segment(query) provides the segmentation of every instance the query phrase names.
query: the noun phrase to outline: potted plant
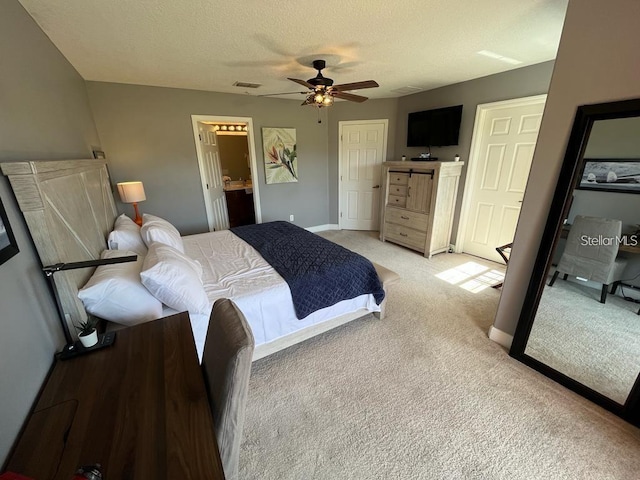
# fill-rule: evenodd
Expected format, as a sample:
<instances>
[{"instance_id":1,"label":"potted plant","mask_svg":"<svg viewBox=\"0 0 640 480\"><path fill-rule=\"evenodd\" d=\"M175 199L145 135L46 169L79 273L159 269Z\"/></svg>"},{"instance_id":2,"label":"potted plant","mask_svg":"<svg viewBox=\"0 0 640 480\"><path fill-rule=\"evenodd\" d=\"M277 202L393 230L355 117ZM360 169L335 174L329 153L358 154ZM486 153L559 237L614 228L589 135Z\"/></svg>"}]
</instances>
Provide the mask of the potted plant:
<instances>
[{"instance_id":1,"label":"potted plant","mask_svg":"<svg viewBox=\"0 0 640 480\"><path fill-rule=\"evenodd\" d=\"M98 343L98 336L96 328L97 318L91 315L88 315L87 320L74 325L78 332L78 336L83 346L86 348L92 347Z\"/></svg>"}]
</instances>

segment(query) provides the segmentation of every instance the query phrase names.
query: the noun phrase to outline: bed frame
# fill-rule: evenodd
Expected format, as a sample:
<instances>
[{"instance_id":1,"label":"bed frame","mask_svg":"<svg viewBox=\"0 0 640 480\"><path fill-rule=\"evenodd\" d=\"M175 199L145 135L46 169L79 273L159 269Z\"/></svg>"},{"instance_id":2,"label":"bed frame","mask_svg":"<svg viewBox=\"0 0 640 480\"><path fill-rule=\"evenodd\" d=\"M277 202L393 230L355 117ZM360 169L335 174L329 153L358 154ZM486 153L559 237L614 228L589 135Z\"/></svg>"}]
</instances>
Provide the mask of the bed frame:
<instances>
[{"instance_id":1,"label":"bed frame","mask_svg":"<svg viewBox=\"0 0 640 480\"><path fill-rule=\"evenodd\" d=\"M59 263L98 259L102 251L107 247L106 239L113 226L117 214L106 163L100 160L84 160L40 161L1 163L2 172L9 180L43 266ZM85 284L92 274L93 268L57 272L55 280L70 331L75 334L73 324L86 319L86 313L77 295L78 289Z\"/></svg>"},{"instance_id":2,"label":"bed frame","mask_svg":"<svg viewBox=\"0 0 640 480\"><path fill-rule=\"evenodd\" d=\"M107 165L104 161L91 159L86 160L38 161L7 163L0 164L3 173L9 180L43 266L64 262L73 262L98 259L102 251L107 248L107 238L117 216ZM76 332L72 324L86 319L86 313L77 295L79 289L88 281L94 270L89 268L84 270L61 271L56 274L56 284L70 332ZM255 347L253 360L259 359L353 320L369 314L367 310L361 310L303 329L271 342ZM387 269L374 263L386 292L389 283L400 277ZM373 315L383 319L386 299L381 305L382 311Z\"/></svg>"}]
</instances>

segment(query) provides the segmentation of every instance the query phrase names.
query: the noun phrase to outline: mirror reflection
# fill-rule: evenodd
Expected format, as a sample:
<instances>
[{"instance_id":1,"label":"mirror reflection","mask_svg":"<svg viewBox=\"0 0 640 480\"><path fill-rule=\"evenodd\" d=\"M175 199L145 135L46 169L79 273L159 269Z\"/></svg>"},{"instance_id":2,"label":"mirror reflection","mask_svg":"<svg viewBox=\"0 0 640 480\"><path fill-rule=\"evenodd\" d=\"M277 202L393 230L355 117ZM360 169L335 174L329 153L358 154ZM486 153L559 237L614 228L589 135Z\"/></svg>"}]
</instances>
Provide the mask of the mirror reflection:
<instances>
[{"instance_id":1,"label":"mirror reflection","mask_svg":"<svg viewBox=\"0 0 640 480\"><path fill-rule=\"evenodd\" d=\"M640 371L640 303L640 271L640 171L640 117L600 120L594 122L579 171L580 175L570 200L571 204L560 235L526 348L525 353L622 405L625 403Z\"/></svg>"}]
</instances>

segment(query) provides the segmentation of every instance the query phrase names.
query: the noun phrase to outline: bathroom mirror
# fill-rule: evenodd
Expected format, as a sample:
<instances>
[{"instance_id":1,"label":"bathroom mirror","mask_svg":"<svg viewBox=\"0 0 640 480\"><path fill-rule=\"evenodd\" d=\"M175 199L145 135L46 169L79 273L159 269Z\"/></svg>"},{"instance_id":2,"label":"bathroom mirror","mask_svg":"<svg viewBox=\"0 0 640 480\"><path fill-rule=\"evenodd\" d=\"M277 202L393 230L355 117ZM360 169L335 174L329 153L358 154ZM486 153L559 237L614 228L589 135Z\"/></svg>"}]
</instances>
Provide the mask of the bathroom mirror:
<instances>
[{"instance_id":1,"label":"bathroom mirror","mask_svg":"<svg viewBox=\"0 0 640 480\"><path fill-rule=\"evenodd\" d=\"M640 274L640 99L585 106L578 108L535 265L510 353L514 357L635 424L639 425L640 375L640 302Z\"/></svg>"}]
</instances>

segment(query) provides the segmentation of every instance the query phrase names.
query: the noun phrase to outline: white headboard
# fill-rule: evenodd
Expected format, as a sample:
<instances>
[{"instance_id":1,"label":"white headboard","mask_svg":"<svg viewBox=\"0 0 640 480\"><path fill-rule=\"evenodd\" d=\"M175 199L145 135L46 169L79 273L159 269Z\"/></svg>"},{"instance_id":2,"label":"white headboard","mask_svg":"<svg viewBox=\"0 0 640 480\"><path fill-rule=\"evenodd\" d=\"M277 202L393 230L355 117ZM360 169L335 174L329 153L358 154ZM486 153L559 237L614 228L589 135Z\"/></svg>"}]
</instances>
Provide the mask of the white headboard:
<instances>
[{"instance_id":1,"label":"white headboard","mask_svg":"<svg viewBox=\"0 0 640 480\"><path fill-rule=\"evenodd\" d=\"M72 262L97 259L107 246L106 238L112 228L117 215L106 163L101 160L86 160L40 161L4 163L0 164L3 174L8 177L43 266L64 262ZM86 313L77 295L78 289L84 285L93 272L93 268L56 272L55 278L64 311L71 316L72 322L77 322L86 318ZM69 329L72 333L76 330L70 325Z\"/></svg>"}]
</instances>

